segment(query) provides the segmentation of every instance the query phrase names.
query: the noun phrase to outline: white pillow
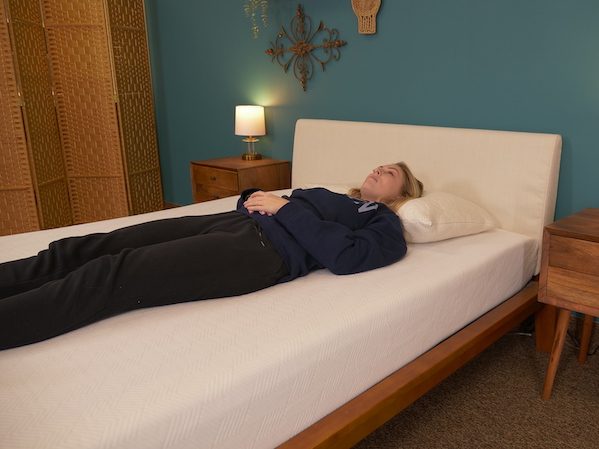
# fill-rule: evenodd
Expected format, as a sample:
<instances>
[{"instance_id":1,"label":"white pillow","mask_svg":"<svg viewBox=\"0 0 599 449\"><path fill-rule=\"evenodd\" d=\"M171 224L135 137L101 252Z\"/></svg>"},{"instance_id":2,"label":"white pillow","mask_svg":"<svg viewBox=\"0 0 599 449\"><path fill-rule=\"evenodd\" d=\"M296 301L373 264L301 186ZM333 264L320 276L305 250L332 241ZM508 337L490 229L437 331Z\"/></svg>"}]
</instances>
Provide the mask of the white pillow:
<instances>
[{"instance_id":1,"label":"white pillow","mask_svg":"<svg viewBox=\"0 0 599 449\"><path fill-rule=\"evenodd\" d=\"M416 243L432 242L486 231L495 227L495 222L491 215L481 207L470 201L446 192L431 192L420 198L410 200L402 205L399 209L398 214L402 221L404 228L404 235L407 242Z\"/></svg>"}]
</instances>

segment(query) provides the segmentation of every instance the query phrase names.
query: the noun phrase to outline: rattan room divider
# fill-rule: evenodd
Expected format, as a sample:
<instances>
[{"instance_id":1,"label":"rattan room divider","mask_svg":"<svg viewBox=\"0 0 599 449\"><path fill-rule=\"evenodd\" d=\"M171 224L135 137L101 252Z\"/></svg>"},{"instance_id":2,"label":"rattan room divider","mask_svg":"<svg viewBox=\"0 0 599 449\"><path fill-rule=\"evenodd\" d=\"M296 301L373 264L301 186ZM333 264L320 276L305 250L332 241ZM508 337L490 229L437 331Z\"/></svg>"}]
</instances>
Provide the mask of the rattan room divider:
<instances>
[{"instance_id":1,"label":"rattan room divider","mask_svg":"<svg viewBox=\"0 0 599 449\"><path fill-rule=\"evenodd\" d=\"M1 6L0 11L0 161L0 232L4 234L28 231L39 229L39 223L32 174L30 166L22 114L22 99L17 85L16 68L13 63L13 54L5 9Z\"/></svg>"},{"instance_id":2,"label":"rattan room divider","mask_svg":"<svg viewBox=\"0 0 599 449\"><path fill-rule=\"evenodd\" d=\"M0 93L2 152L0 174L0 234L4 234L92 221L158 210L163 204L143 0L85 0L3 0L3 18L8 18L8 24L0 34L0 48L3 65Z\"/></svg>"}]
</instances>

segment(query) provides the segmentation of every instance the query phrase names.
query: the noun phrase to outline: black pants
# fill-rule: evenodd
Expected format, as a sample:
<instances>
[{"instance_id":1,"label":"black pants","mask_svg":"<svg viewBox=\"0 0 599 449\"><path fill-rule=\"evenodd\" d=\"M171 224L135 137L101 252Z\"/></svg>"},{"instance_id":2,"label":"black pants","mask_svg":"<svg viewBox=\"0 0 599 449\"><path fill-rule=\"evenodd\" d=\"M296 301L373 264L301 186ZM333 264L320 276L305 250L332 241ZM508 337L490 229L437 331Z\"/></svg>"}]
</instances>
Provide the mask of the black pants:
<instances>
[{"instance_id":1,"label":"black pants","mask_svg":"<svg viewBox=\"0 0 599 449\"><path fill-rule=\"evenodd\" d=\"M0 264L0 350L39 341L58 335L112 315L140 308L204 299L233 296L255 291L271 286L287 274L287 269L281 257L261 234L258 225L253 219L237 212L212 215L187 217L155 221L120 229L112 232L62 239L50 244L49 248L30 258Z\"/></svg>"}]
</instances>

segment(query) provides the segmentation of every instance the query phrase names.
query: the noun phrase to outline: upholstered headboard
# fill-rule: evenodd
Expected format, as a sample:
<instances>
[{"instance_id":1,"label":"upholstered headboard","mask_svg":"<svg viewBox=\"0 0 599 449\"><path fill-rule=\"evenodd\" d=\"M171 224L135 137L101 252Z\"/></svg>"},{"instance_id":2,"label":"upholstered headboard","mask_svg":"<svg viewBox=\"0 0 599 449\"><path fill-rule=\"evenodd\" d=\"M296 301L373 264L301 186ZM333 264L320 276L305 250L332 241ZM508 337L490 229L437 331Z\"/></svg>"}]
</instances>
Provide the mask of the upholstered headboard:
<instances>
[{"instance_id":1,"label":"upholstered headboard","mask_svg":"<svg viewBox=\"0 0 599 449\"><path fill-rule=\"evenodd\" d=\"M325 120L299 119L296 125L293 156L292 183L294 188L316 184L353 185L357 187L373 167L404 160L424 185L427 192L442 191L453 193L481 205L492 214L501 228L530 236L541 242L543 226L553 220L555 208L561 149L560 135L391 124Z\"/></svg>"}]
</instances>

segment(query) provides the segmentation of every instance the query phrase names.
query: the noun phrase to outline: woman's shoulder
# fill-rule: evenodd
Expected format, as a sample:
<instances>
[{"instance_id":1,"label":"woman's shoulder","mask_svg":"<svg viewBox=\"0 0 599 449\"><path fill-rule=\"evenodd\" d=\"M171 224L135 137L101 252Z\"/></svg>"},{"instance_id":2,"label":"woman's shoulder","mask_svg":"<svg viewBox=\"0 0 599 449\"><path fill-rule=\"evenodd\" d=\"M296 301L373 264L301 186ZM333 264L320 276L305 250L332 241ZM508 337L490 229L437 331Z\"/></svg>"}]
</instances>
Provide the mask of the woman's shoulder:
<instances>
[{"instance_id":1,"label":"woman's shoulder","mask_svg":"<svg viewBox=\"0 0 599 449\"><path fill-rule=\"evenodd\" d=\"M339 191L338 189L334 189L327 187L320 187L316 186L314 187L293 189L292 195L299 196L323 195L328 196L343 196L347 197L347 192Z\"/></svg>"}]
</instances>

